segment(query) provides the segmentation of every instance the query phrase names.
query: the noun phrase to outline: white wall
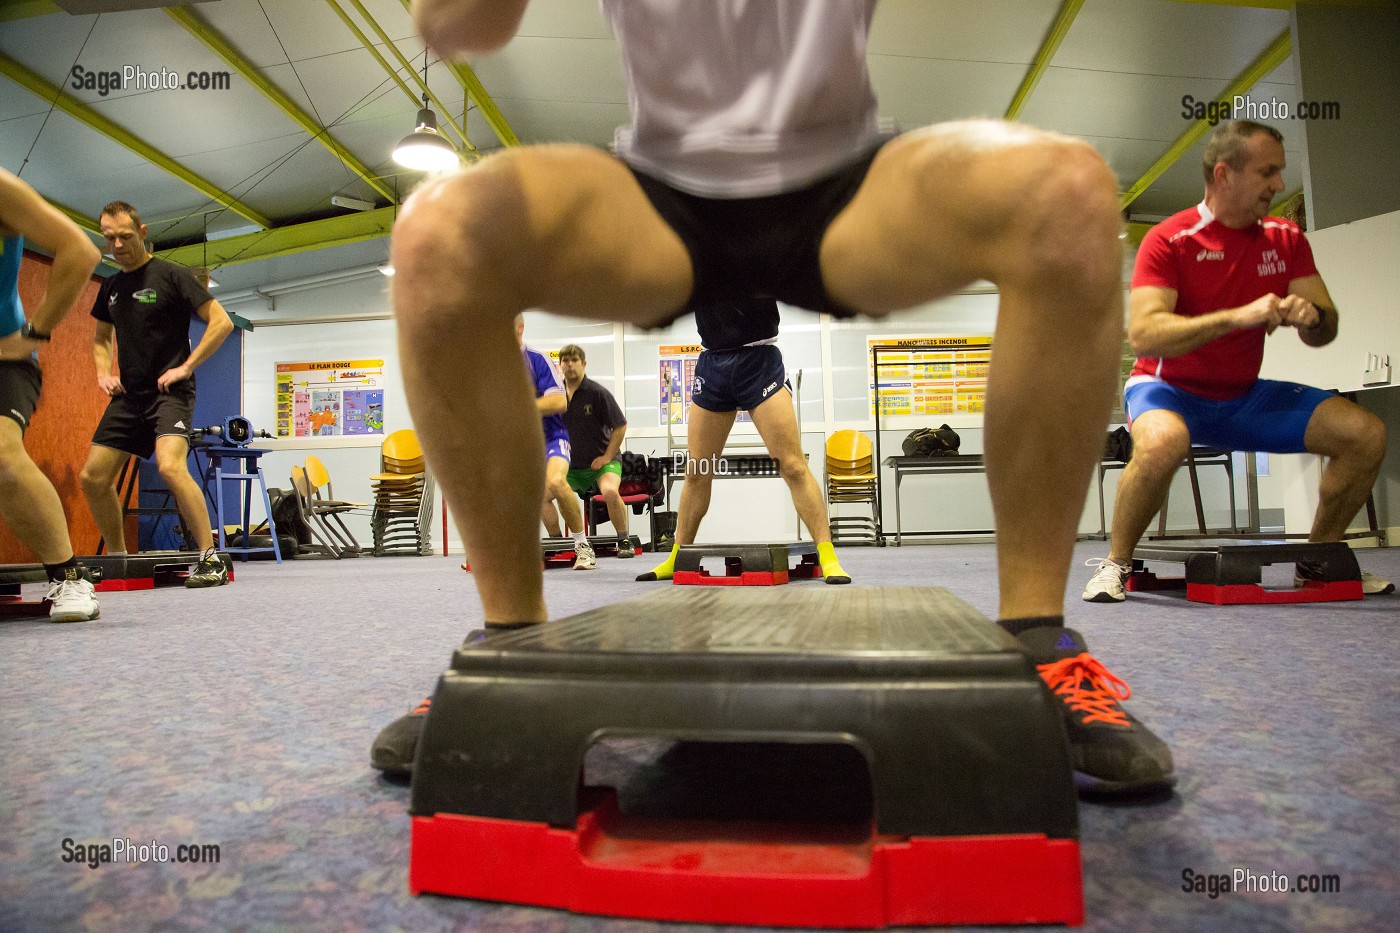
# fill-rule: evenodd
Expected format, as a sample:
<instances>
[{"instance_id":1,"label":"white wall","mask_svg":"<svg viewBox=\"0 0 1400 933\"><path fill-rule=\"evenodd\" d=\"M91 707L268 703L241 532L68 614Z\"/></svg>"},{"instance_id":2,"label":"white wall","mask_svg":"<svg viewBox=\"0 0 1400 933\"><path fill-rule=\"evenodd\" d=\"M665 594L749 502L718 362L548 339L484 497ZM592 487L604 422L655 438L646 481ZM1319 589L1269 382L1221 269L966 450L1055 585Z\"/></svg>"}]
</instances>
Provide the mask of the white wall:
<instances>
[{"instance_id":1,"label":"white wall","mask_svg":"<svg viewBox=\"0 0 1400 933\"><path fill-rule=\"evenodd\" d=\"M382 277L375 275L279 295L274 312L257 299L231 304L232 309L256 319L257 327L244 341L244 413L259 427L270 427L274 420L273 372L277 362L347 358L385 359L385 432L412 426L403 396L394 331ZM836 321L785 307L780 343L791 379L801 370L803 444L819 476L825 437L841 428L874 429L869 413L866 338L872 335L991 333L996 320L995 294L962 294L882 320ZM590 375L615 393L629 418L628 450L662 456L667 448L666 430L660 423L657 389L658 345L699 342L690 317L666 329L644 333L617 325L533 313L527 314L526 341L545 350L576 342L587 350ZM712 540L778 540L793 536L797 524L784 484L778 479L736 479L717 482L703 534ZM278 440L265 443L275 450L263 460L270 485L289 486L290 467L314 452L328 464L339 497L359 501L370 500L369 477L378 470L378 437ZM992 513L983 475L906 478L904 496L904 528L948 530L990 527ZM1229 525L1224 471L1213 467L1201 472L1207 521L1213 528ZM1189 485L1183 472L1172 489L1170 526L1183 529L1195 525ZM1091 483L1080 526L1081 533L1097 533L1099 522L1096 488ZM1274 477L1260 480L1260 508L1281 508L1285 499ZM925 422L887 425L881 440L887 454L896 453L906 432ZM982 451L982 427L974 423L957 425L966 453ZM1351 274L1327 278L1335 296L1349 293ZM1107 474L1105 496L1110 519L1118 472ZM350 520L353 531L369 542L368 516ZM886 483L886 527L894 528L892 484ZM1239 514L1244 520L1243 464L1237 468ZM735 433L753 441L752 427L739 425ZM1292 377L1311 378L1302 366ZM435 530L434 545L441 547L441 530ZM449 544L458 548L454 528ZM855 507L836 507L836 515ZM1351 307L1348 320L1361 308Z\"/></svg>"}]
</instances>

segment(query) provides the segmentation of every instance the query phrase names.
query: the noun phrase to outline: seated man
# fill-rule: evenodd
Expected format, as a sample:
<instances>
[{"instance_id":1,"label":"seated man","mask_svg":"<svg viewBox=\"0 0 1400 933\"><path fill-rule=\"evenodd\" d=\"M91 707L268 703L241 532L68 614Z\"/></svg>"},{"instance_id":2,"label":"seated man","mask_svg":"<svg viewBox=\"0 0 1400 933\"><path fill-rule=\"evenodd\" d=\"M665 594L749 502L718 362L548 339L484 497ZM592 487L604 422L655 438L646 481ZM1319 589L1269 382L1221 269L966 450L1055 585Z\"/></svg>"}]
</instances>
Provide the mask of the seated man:
<instances>
[{"instance_id":1,"label":"seated man","mask_svg":"<svg viewBox=\"0 0 1400 933\"><path fill-rule=\"evenodd\" d=\"M1215 129L1204 155L1205 195L1202 203L1165 220L1148 232L1138 252L1132 281L1129 338L1138 358L1124 393L1132 430L1133 451L1117 490L1109 557L1099 562L1082 598L1092 602L1123 602L1133 552L1152 517L1162 506L1172 478L1192 443L1233 450L1318 454L1328 458L1310 542L1339 542L1375 483L1386 448L1384 423L1352 402L1316 388L1258 378L1267 337L1280 327L1291 328L1307 346L1324 347L1337 335L1339 315L1316 268L1308 241L1296 223L1268 216L1270 202L1283 188L1284 152L1281 135L1271 127L1249 121L1233 121ZM1392 592L1394 584L1363 571L1363 591L1369 595ZM1320 575L1320 568L1298 564L1295 585Z\"/></svg>"},{"instance_id":2,"label":"seated man","mask_svg":"<svg viewBox=\"0 0 1400 933\"><path fill-rule=\"evenodd\" d=\"M749 411L753 422L787 485L797 512L816 544L826 584L850 584L851 578L841 567L834 552L824 497L803 453L794 407L777 341L780 311L772 298L755 298L696 310L696 321L703 348L695 367L691 401L687 419L687 464L678 512L675 543L665 562L637 577L638 581L671 580L680 546L694 543L700 524L709 506L713 476L739 409Z\"/></svg>"},{"instance_id":3,"label":"seated man","mask_svg":"<svg viewBox=\"0 0 1400 933\"><path fill-rule=\"evenodd\" d=\"M100 613L93 586L74 556L62 502L51 481L31 459L24 445L24 433L37 406L41 389L41 372L35 351L47 344L54 329L71 308L87 284L100 255L83 232L14 174L0 169L0 411L6 417L0 417L0 514L13 533L43 562L48 579L49 618L57 623L96 619ZM18 284L25 238L53 254L45 293L28 320L20 299Z\"/></svg>"},{"instance_id":4,"label":"seated man","mask_svg":"<svg viewBox=\"0 0 1400 933\"><path fill-rule=\"evenodd\" d=\"M581 347L570 343L559 351L559 367L563 375L568 404L564 417L571 445L571 459L567 482L573 491L584 497L596 485L604 500L610 520L620 540L617 554L618 558L632 558L636 553L629 534L627 507L620 494L622 471L619 455L626 432L626 419L611 391L586 376L586 354ZM547 497L544 507L543 521L551 536L560 537L559 517L552 498ZM586 522L590 503L584 505Z\"/></svg>"}]
</instances>

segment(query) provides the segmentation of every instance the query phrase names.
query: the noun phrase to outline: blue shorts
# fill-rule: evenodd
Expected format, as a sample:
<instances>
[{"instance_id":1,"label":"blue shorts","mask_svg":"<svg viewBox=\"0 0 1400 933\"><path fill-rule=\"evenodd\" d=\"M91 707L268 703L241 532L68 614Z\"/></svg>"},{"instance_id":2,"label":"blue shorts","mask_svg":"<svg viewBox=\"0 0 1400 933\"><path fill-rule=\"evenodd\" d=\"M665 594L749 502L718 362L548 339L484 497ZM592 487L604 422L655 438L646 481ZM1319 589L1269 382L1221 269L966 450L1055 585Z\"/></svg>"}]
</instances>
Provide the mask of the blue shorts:
<instances>
[{"instance_id":1,"label":"blue shorts","mask_svg":"<svg viewBox=\"0 0 1400 933\"><path fill-rule=\"evenodd\" d=\"M1249 390L1238 398L1222 401L1210 400L1160 381L1143 382L1128 387L1125 392L1126 407L1130 421L1151 410L1160 409L1176 412L1186 422L1192 444L1231 450L1288 453L1305 453L1304 437L1309 420L1319 404L1335 396L1332 392L1294 383L1261 379Z\"/></svg>"},{"instance_id":2,"label":"blue shorts","mask_svg":"<svg viewBox=\"0 0 1400 933\"><path fill-rule=\"evenodd\" d=\"M546 463L552 458L562 458L567 464L571 458L571 446L570 439L566 436L561 437L546 437Z\"/></svg>"},{"instance_id":3,"label":"blue shorts","mask_svg":"<svg viewBox=\"0 0 1400 933\"><path fill-rule=\"evenodd\" d=\"M724 350L704 350L695 365L691 401L710 412L724 413L740 410L751 411L776 392L787 385L781 352L776 345L760 345Z\"/></svg>"}]
</instances>

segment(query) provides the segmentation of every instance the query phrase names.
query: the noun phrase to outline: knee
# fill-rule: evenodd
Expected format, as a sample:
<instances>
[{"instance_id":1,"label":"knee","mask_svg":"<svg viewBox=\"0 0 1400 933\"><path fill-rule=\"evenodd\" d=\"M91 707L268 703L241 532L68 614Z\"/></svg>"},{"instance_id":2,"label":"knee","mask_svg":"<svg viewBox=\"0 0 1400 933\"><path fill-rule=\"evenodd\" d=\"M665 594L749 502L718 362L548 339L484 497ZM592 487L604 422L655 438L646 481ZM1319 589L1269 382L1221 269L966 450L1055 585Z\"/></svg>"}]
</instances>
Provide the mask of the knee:
<instances>
[{"instance_id":1,"label":"knee","mask_svg":"<svg viewBox=\"0 0 1400 933\"><path fill-rule=\"evenodd\" d=\"M112 488L112 479L104 474L100 473L89 464L84 466L80 473L79 478L80 485L86 495L90 497L102 494Z\"/></svg>"},{"instance_id":2,"label":"knee","mask_svg":"<svg viewBox=\"0 0 1400 933\"><path fill-rule=\"evenodd\" d=\"M1183 433L1153 431L1144 433L1141 439L1135 434L1133 440L1133 449L1130 464L1134 475L1140 480L1155 486L1169 483L1188 453L1190 445L1189 436Z\"/></svg>"},{"instance_id":3,"label":"knee","mask_svg":"<svg viewBox=\"0 0 1400 933\"><path fill-rule=\"evenodd\" d=\"M157 465L160 476L170 489L176 484L190 477L185 459L168 458L170 459L159 459Z\"/></svg>"},{"instance_id":4,"label":"knee","mask_svg":"<svg viewBox=\"0 0 1400 933\"><path fill-rule=\"evenodd\" d=\"M805 457L800 454L781 456L778 463L780 474L784 480L790 484L802 482L809 474L809 470Z\"/></svg>"},{"instance_id":5,"label":"knee","mask_svg":"<svg viewBox=\"0 0 1400 933\"><path fill-rule=\"evenodd\" d=\"M499 310L503 303L516 311L528 306L528 296L522 292L529 278L521 273L530 266L533 251L525 218L524 197L505 152L480 164L431 181L417 189L405 203L394 225L391 247L391 260L397 272L392 287L394 310L402 329L428 340L440 335L444 324L459 328L481 309Z\"/></svg>"},{"instance_id":6,"label":"knee","mask_svg":"<svg viewBox=\"0 0 1400 933\"><path fill-rule=\"evenodd\" d=\"M0 485L9 486L15 483L19 478L25 467L24 461L29 459L22 445L16 449L10 449L8 445L0 445Z\"/></svg>"},{"instance_id":7,"label":"knee","mask_svg":"<svg viewBox=\"0 0 1400 933\"><path fill-rule=\"evenodd\" d=\"M1352 445L1358 459L1371 467L1378 467L1385 458L1387 447L1387 431L1385 423L1378 417L1370 412L1363 412L1360 426L1353 438Z\"/></svg>"},{"instance_id":8,"label":"knee","mask_svg":"<svg viewBox=\"0 0 1400 933\"><path fill-rule=\"evenodd\" d=\"M1080 293L1086 288L1110 292L1119 288L1122 272L1122 217L1118 203L1117 180L1101 156L1092 147L1081 141L1046 133L1026 144L1027 155L1039 168L1011 191L1018 198L1013 210L1007 256L1015 275L1033 278L1041 289L1060 288Z\"/></svg>"}]
</instances>

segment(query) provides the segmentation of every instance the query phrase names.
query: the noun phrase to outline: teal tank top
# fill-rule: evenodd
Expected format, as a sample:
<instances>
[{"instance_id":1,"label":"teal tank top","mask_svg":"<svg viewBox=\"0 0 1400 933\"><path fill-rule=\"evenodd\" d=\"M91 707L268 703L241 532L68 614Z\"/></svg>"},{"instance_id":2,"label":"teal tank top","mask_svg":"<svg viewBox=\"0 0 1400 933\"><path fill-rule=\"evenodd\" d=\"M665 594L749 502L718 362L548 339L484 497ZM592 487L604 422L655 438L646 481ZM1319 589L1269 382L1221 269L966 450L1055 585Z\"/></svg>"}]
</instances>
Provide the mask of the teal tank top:
<instances>
[{"instance_id":1,"label":"teal tank top","mask_svg":"<svg viewBox=\"0 0 1400 933\"><path fill-rule=\"evenodd\" d=\"M18 279L23 253L23 238L18 236L0 238L0 338L18 332L25 319L18 292Z\"/></svg>"}]
</instances>

